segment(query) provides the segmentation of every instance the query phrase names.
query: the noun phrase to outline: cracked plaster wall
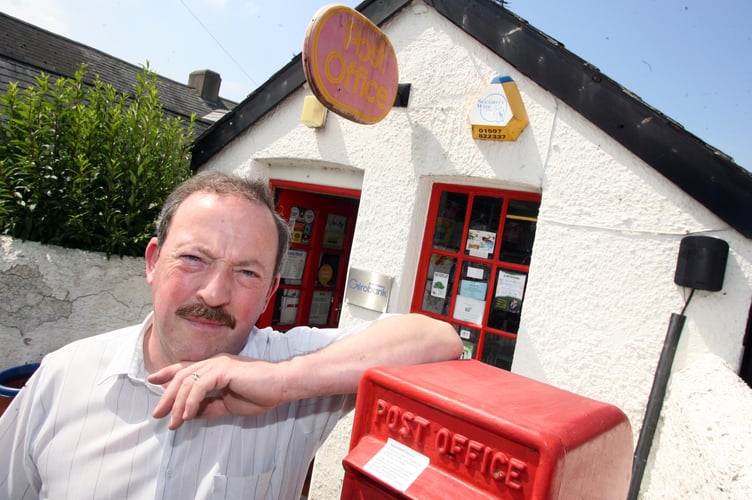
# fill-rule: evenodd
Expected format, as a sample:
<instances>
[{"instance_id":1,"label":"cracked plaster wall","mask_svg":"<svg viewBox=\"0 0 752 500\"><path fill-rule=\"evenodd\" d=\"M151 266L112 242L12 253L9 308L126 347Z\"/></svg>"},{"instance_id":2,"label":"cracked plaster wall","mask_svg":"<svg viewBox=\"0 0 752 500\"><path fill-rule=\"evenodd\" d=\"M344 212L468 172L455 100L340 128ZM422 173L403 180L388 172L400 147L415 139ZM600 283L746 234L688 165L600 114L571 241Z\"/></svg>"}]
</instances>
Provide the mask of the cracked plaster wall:
<instances>
[{"instance_id":1,"label":"cracked plaster wall","mask_svg":"<svg viewBox=\"0 0 752 500\"><path fill-rule=\"evenodd\" d=\"M109 259L103 254L62 248L0 237L0 341L2 345L0 369L31 362L38 362L46 354L74 340L140 322L151 309L150 289L144 278L144 260L140 258L122 258L114 256Z\"/></svg>"}]
</instances>

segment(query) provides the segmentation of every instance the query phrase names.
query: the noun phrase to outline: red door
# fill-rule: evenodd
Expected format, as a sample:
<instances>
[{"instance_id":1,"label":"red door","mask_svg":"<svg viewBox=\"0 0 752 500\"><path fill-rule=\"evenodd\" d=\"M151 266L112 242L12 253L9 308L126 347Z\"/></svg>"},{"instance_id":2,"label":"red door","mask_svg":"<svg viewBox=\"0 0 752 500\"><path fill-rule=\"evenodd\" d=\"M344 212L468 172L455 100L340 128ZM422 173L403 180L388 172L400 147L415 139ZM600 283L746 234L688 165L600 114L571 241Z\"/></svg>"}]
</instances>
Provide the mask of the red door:
<instances>
[{"instance_id":1,"label":"red door","mask_svg":"<svg viewBox=\"0 0 752 500\"><path fill-rule=\"evenodd\" d=\"M279 330L286 330L298 325L307 325L321 327L337 327L344 294L347 269L359 203L359 192L351 190L339 190L335 195L301 190L301 185L286 186L281 183L274 183L277 210L288 223L291 231L291 242L281 274L280 287L257 323L260 327L271 326ZM316 186L305 186L315 190Z\"/></svg>"}]
</instances>

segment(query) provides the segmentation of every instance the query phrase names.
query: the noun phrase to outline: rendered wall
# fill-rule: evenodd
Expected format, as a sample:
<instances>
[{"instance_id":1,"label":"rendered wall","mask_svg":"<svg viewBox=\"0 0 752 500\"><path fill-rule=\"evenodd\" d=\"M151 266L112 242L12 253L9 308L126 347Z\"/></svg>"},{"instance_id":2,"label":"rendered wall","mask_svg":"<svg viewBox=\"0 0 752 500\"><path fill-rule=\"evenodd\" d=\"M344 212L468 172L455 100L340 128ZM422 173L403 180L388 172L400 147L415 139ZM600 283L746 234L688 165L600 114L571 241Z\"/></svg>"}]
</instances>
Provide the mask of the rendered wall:
<instances>
[{"instance_id":1,"label":"rendered wall","mask_svg":"<svg viewBox=\"0 0 752 500\"><path fill-rule=\"evenodd\" d=\"M151 308L150 289L145 280L145 265L143 259L113 257L108 260L104 254L74 250L22 241L0 236L0 342L2 346L0 369L41 360L42 356L72 341L142 321Z\"/></svg>"},{"instance_id":2,"label":"rendered wall","mask_svg":"<svg viewBox=\"0 0 752 500\"><path fill-rule=\"evenodd\" d=\"M705 234L725 239L731 247L723 292L697 292L690 304L664 408L643 483L642 498L724 497L741 499L752 495L752 475L745 452L752 444L747 418L752 404L752 392L737 376L752 291L752 244L609 137L419 1L415 2L382 27L397 51L401 83L413 84L408 108L395 108L382 122L371 126L356 125L330 113L324 129L308 129L299 120L306 88L299 91L215 156L205 167L308 182L339 185L333 171L362 172L362 195L350 266L395 277L389 312L409 311L431 183L445 182L541 192L542 202L513 371L589 397L616 404L629 415L636 441L671 313L681 311L687 292L672 282L679 245L684 234ZM518 83L531 123L514 144L472 140L467 117L471 106L495 75L509 75ZM311 498L336 498L351 424L345 420L318 455ZM345 304L341 322L347 324L375 317L373 312Z\"/></svg>"}]
</instances>

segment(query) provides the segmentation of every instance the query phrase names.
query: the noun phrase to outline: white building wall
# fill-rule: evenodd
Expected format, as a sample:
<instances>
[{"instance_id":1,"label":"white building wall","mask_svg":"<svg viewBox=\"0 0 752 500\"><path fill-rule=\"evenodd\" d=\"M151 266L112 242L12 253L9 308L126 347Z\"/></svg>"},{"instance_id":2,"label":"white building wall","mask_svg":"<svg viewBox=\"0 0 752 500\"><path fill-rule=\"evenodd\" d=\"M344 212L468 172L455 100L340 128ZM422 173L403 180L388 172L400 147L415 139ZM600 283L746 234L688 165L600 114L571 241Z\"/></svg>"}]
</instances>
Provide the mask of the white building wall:
<instances>
[{"instance_id":1,"label":"white building wall","mask_svg":"<svg viewBox=\"0 0 752 500\"><path fill-rule=\"evenodd\" d=\"M752 402L750 390L735 374L739 367L744 329L751 300L752 244L650 167L418 0L383 27L397 51L401 83L412 83L408 108L396 108L380 123L369 126L355 124L330 113L324 129L309 129L299 122L303 97L311 93L303 88L209 162L207 168L234 170L259 163L269 166L265 174L273 178L279 170L268 158L285 158L293 166L300 158L302 182L338 184L310 169L310 161L362 172L362 195L350 266L394 276L390 312L409 311L431 186L435 181L541 192L542 202L513 371L618 406L630 417L636 442L671 313L681 310L688 292L672 283L680 240L686 234L705 234L725 239L731 247L723 292L697 292L690 303L666 401L643 483L643 498L685 498L689 496L743 498L752 495L752 473L743 452L752 442L746 421ZM472 105L495 75L509 75L518 83L531 123L515 143L472 140L467 116ZM348 447L350 421L344 421L318 455L311 498L338 498L342 459ZM377 316L373 312L345 304L341 320L346 324ZM294 167L283 174L295 176Z\"/></svg>"},{"instance_id":2,"label":"white building wall","mask_svg":"<svg viewBox=\"0 0 752 500\"><path fill-rule=\"evenodd\" d=\"M363 189L350 265L395 277L390 312L409 311L430 190L434 181L541 192L542 202L513 371L580 394L617 405L629 416L636 441L670 315L682 309L687 292L672 282L680 239L687 234L705 234L722 238L731 244L723 291L695 293L690 305L644 483L642 498L749 498L752 494L752 473L745 452L752 444L747 418L752 408L751 390L734 375L739 366L742 338L752 296L752 243L577 114L463 33L418 0L384 27L398 54L400 82L413 84L408 108L395 108L379 125L357 125L330 113L324 129L309 129L299 122L305 88L299 91L210 160L206 167L263 177ZM34 322L21 331L7 320L0 323L0 336L10 346L2 361L8 365L33 360L72 339L140 321L150 308L149 290L143 278L143 259L120 260L66 250L50 251L38 245L2 239L2 278L28 280L4 302L34 307ZM531 123L515 143L472 140L467 115L475 100L495 75L509 75L518 83ZM342 475L341 459L347 451L350 422L345 420L318 454L311 498L338 498ZM376 318L375 312L344 304L342 324ZM109 268L122 265L126 268L123 278ZM5 317L21 317L18 309L8 310Z\"/></svg>"}]
</instances>

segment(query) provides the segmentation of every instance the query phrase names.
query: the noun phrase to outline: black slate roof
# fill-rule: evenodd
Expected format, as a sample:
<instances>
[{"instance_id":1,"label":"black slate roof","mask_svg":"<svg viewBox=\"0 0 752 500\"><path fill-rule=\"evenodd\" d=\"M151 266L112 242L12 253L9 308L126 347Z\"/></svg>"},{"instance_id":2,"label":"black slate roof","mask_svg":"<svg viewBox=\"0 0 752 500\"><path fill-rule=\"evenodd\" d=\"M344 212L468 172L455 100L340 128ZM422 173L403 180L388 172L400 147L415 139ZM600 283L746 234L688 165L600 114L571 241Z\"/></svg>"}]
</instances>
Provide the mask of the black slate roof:
<instances>
[{"instance_id":1,"label":"black slate roof","mask_svg":"<svg viewBox=\"0 0 752 500\"><path fill-rule=\"evenodd\" d=\"M752 237L752 174L738 165L728 156L704 142L609 78L596 68L567 50L563 45L535 28L526 21L490 0L423 0L455 25L511 64L523 74L564 102L671 181L747 238ZM301 54L298 55L198 138L193 147L192 168L196 169L279 103L305 83ZM379 26L408 4L411 0L365 0L356 9Z\"/></svg>"},{"instance_id":2,"label":"black slate roof","mask_svg":"<svg viewBox=\"0 0 752 500\"><path fill-rule=\"evenodd\" d=\"M0 12L0 90L4 90L9 82L16 81L23 88L33 85L41 71L56 77L72 77L82 64L86 64L86 81L93 81L96 75L104 82L112 85L121 93L131 92L136 82L136 74L141 72L141 67L129 63L87 46L50 32ZM202 118L214 111L228 112L236 103L221 98L217 101L202 100L197 91L188 86L159 76L159 97L164 110L168 115L186 119L195 113L197 117L196 130L198 135L217 120Z\"/></svg>"}]
</instances>

